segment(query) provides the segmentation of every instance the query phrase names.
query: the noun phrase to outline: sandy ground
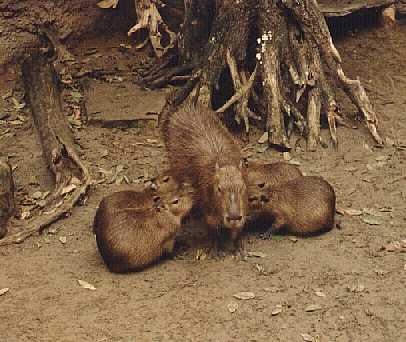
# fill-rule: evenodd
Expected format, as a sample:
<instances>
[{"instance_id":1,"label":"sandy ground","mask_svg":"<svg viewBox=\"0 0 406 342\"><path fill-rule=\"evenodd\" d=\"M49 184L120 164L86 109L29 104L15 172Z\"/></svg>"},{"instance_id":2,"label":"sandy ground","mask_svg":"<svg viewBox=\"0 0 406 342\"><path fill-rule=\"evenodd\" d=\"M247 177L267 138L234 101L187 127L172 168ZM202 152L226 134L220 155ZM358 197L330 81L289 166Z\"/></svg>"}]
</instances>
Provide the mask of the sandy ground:
<instances>
[{"instance_id":1,"label":"sandy ground","mask_svg":"<svg viewBox=\"0 0 406 342\"><path fill-rule=\"evenodd\" d=\"M346 72L352 77L360 76L379 115L381 131L396 146L376 147L364 128L352 129L342 127L338 128L339 148L336 152L330 147L311 153L299 148L292 155L306 175L322 175L335 187L339 207L354 215L336 216L342 227L319 237L298 239L287 236L276 236L270 240L261 240L255 232L246 232L246 250L263 253L264 257L242 261L227 255L223 260L196 260L196 253L206 238L189 232L182 236L175 257L138 273L117 276L107 271L98 253L91 227L95 209L103 195L128 186L103 182L91 189L87 203L74 209L71 216L53 225L50 232L27 240L24 244L0 248L0 289L9 288L8 292L0 296L0 342L57 341L127 342L142 341L274 341L400 342L406 340L406 148L406 84L406 27L401 25L389 33L379 29L370 29L340 38L336 42L344 61ZM150 128L107 128L92 125L74 130L79 151L90 166L94 179L103 180L101 170L118 170L136 184L167 167L165 153L157 131ZM23 122L12 124L14 114L0 123L0 142L2 151L12 156L11 162L15 168L18 208L25 211L26 197L37 191L52 189L52 180L45 167L32 123L28 115L23 113ZM121 35L84 43L72 50L80 61L87 64L90 59L82 54L89 47L97 47L100 56L89 58L106 68L115 65L125 71L123 79L110 83L118 95L130 78L134 56L121 53L115 47L128 41ZM275 151L265 151L255 142L260 132L253 132L250 145L253 159L279 160L283 157ZM18 75L6 75L0 81L1 98L11 90ZM255 299L239 300L232 296L241 291L254 292ZM128 106L135 106L139 100L135 95L121 99ZM79 286L78 279L94 284L96 290L92 291ZM15 220L10 230L17 232L20 220ZM343 111L355 112L346 100ZM109 100L100 93L99 104ZM66 237L66 244L60 242L60 237Z\"/></svg>"}]
</instances>

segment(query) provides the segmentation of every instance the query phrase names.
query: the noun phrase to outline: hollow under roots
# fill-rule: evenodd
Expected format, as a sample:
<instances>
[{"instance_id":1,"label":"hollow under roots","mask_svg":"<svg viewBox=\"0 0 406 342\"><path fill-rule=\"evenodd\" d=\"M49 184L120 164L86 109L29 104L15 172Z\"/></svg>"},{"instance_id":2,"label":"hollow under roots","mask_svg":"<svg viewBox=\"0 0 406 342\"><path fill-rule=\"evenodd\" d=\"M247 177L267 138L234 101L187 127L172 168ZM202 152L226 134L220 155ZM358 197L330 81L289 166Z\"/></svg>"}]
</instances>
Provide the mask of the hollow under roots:
<instances>
[{"instance_id":1,"label":"hollow under roots","mask_svg":"<svg viewBox=\"0 0 406 342\"><path fill-rule=\"evenodd\" d=\"M343 122L336 99L335 89L341 88L357 108L370 132L377 143L382 145L382 140L377 131L377 118L366 93L359 80L352 80L346 77L343 71L341 58L333 43L327 24L315 1L311 0L281 0L237 1L227 0L217 1L214 8L215 18L213 22L204 21L204 12L197 0L186 1L185 21L179 36L179 51L181 65L168 71L164 69L144 82L147 86L163 85L162 79L169 82L177 77L177 71L182 72L182 78L186 79L184 72L190 69L191 75L183 88L177 90L168 99L162 115L166 115L187 99L213 107L221 115L232 112L237 123L243 122L248 133L250 120L264 118L270 145L283 150L289 150L289 137L294 130L307 137L308 149L313 151L321 141L320 124L322 117L328 124L333 145L337 146L336 123ZM191 47L187 43L194 25L202 29L202 48ZM218 94L224 93L225 82L221 80L224 74L228 75L228 82L233 84L232 95L222 96L222 101L218 104ZM203 27L211 33L205 37ZM209 14L206 3L205 11ZM198 56L202 50L205 54Z\"/></svg>"}]
</instances>

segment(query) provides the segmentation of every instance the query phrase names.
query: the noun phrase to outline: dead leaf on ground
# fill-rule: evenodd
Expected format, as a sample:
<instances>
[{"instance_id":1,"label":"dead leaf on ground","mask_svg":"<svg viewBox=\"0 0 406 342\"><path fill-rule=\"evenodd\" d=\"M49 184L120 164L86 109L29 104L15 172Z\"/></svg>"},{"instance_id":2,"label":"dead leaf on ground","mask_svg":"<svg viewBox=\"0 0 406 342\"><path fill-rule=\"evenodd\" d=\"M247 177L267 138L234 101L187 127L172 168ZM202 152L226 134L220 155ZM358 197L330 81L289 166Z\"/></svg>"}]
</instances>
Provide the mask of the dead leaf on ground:
<instances>
[{"instance_id":1,"label":"dead leaf on ground","mask_svg":"<svg viewBox=\"0 0 406 342\"><path fill-rule=\"evenodd\" d=\"M8 291L9 293L9 288L4 288L0 289L0 296L1 296L7 293Z\"/></svg>"},{"instance_id":2,"label":"dead leaf on ground","mask_svg":"<svg viewBox=\"0 0 406 342\"><path fill-rule=\"evenodd\" d=\"M326 297L326 294L324 292L317 290L319 291L315 291L315 295L319 297Z\"/></svg>"},{"instance_id":3,"label":"dead leaf on ground","mask_svg":"<svg viewBox=\"0 0 406 342\"><path fill-rule=\"evenodd\" d=\"M363 222L369 225L381 225L382 223L381 221L376 218L372 217L366 217L362 219Z\"/></svg>"},{"instance_id":4,"label":"dead leaf on ground","mask_svg":"<svg viewBox=\"0 0 406 342\"><path fill-rule=\"evenodd\" d=\"M343 209L343 211L346 215L351 216L358 216L362 215L362 211L357 209L347 208L349 209Z\"/></svg>"},{"instance_id":5,"label":"dead leaf on ground","mask_svg":"<svg viewBox=\"0 0 406 342\"><path fill-rule=\"evenodd\" d=\"M232 296L240 300L249 300L255 298L255 294L252 292L240 292L235 294Z\"/></svg>"},{"instance_id":6,"label":"dead leaf on ground","mask_svg":"<svg viewBox=\"0 0 406 342\"><path fill-rule=\"evenodd\" d=\"M81 280L77 280L78 283L82 288L91 290L93 291L97 289L91 284L85 281Z\"/></svg>"},{"instance_id":7,"label":"dead leaf on ground","mask_svg":"<svg viewBox=\"0 0 406 342\"><path fill-rule=\"evenodd\" d=\"M304 333L301 334L301 335L304 341L307 342L315 342L315 338L308 334Z\"/></svg>"},{"instance_id":8,"label":"dead leaf on ground","mask_svg":"<svg viewBox=\"0 0 406 342\"><path fill-rule=\"evenodd\" d=\"M230 303L227 306L230 313L232 313L236 312L238 308L238 304L234 302Z\"/></svg>"},{"instance_id":9,"label":"dead leaf on ground","mask_svg":"<svg viewBox=\"0 0 406 342\"><path fill-rule=\"evenodd\" d=\"M270 313L272 314L270 315L275 316L281 313L282 311L282 305L276 305L275 309Z\"/></svg>"},{"instance_id":10,"label":"dead leaf on ground","mask_svg":"<svg viewBox=\"0 0 406 342\"><path fill-rule=\"evenodd\" d=\"M312 304L308 305L305 309L306 312L312 312L320 310L322 307L318 304Z\"/></svg>"},{"instance_id":11,"label":"dead leaf on ground","mask_svg":"<svg viewBox=\"0 0 406 342\"><path fill-rule=\"evenodd\" d=\"M365 286L361 284L359 284L354 286L350 289L351 291L352 292L356 293L360 293L364 291L365 291Z\"/></svg>"},{"instance_id":12,"label":"dead leaf on ground","mask_svg":"<svg viewBox=\"0 0 406 342\"><path fill-rule=\"evenodd\" d=\"M99 8L106 9L112 8L115 9L117 7L119 0L103 0L99 2L98 1L97 5Z\"/></svg>"},{"instance_id":13,"label":"dead leaf on ground","mask_svg":"<svg viewBox=\"0 0 406 342\"><path fill-rule=\"evenodd\" d=\"M269 134L267 133L269 132L265 132L259 139L258 142L259 144L263 144L268 141Z\"/></svg>"},{"instance_id":14,"label":"dead leaf on ground","mask_svg":"<svg viewBox=\"0 0 406 342\"><path fill-rule=\"evenodd\" d=\"M250 257L264 258L268 255L262 252L259 252L253 251L251 252L247 252L247 256Z\"/></svg>"},{"instance_id":15,"label":"dead leaf on ground","mask_svg":"<svg viewBox=\"0 0 406 342\"><path fill-rule=\"evenodd\" d=\"M368 215L377 217L381 217L383 216L382 213L377 210L373 208L363 208L362 211L363 213Z\"/></svg>"}]
</instances>

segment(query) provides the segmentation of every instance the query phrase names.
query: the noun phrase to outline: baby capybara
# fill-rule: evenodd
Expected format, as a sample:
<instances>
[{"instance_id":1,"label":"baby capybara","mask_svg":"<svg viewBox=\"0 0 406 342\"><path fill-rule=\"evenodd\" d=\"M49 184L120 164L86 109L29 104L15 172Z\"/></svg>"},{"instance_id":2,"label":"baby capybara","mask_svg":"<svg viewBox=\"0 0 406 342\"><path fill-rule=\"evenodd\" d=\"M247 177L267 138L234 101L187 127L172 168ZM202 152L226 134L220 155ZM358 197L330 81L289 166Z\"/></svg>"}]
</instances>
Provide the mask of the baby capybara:
<instances>
[{"instance_id":1,"label":"baby capybara","mask_svg":"<svg viewBox=\"0 0 406 342\"><path fill-rule=\"evenodd\" d=\"M183 185L175 192L169 192L150 206L144 204L149 192L132 194L128 190L119 195L113 194L104 198L98 207L94 221L94 230L99 251L107 267L113 272L119 273L142 269L158 260L162 255L172 252L174 246L176 233L181 228L181 220L191 209L193 202L193 192L190 185Z\"/></svg>"},{"instance_id":2,"label":"baby capybara","mask_svg":"<svg viewBox=\"0 0 406 342\"><path fill-rule=\"evenodd\" d=\"M284 162L265 163L257 161L249 161L248 166L248 188L250 194L250 189L255 190L258 188L266 189L266 188L275 186L297 178L302 176L302 173L298 167L294 165Z\"/></svg>"},{"instance_id":3,"label":"baby capybara","mask_svg":"<svg viewBox=\"0 0 406 342\"><path fill-rule=\"evenodd\" d=\"M246 220L248 199L246 166L241 155L239 143L223 125L215 112L205 107L187 104L182 109L162 119L162 130L169 157L171 173L178 182L190 182L195 190L196 199L195 203L203 214L211 232L216 232L218 227L222 226L229 229L233 240L237 240Z\"/></svg>"},{"instance_id":4,"label":"baby capybara","mask_svg":"<svg viewBox=\"0 0 406 342\"><path fill-rule=\"evenodd\" d=\"M266 213L274 220L271 229L271 233L284 229L289 233L306 236L307 235L312 235L327 231L333 228L335 211L336 199L334 190L330 184L320 177L308 176L310 177L300 177L262 191L260 190L255 194L250 194L250 206L254 210Z\"/></svg>"},{"instance_id":5,"label":"baby capybara","mask_svg":"<svg viewBox=\"0 0 406 342\"><path fill-rule=\"evenodd\" d=\"M12 174L12 170L10 164L6 161L0 160L0 239L6 235L7 231L7 222L9 218L14 212L14 186Z\"/></svg>"}]
</instances>

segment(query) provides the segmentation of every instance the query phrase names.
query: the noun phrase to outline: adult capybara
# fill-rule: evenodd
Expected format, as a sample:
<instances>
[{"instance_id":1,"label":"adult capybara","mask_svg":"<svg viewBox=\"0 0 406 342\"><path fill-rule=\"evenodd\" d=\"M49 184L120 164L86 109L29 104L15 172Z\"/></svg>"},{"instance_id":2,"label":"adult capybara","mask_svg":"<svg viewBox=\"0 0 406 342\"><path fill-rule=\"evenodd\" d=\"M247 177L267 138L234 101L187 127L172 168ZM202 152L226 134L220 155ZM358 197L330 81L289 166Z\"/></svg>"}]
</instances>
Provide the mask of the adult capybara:
<instances>
[{"instance_id":1,"label":"adult capybara","mask_svg":"<svg viewBox=\"0 0 406 342\"><path fill-rule=\"evenodd\" d=\"M158 260L162 255L172 252L174 246L176 234L181 226L181 220L191 209L193 202L193 192L191 186L182 185L176 193L172 192L165 197L165 201L160 199L150 206L143 203L146 197L139 193L126 191L118 195L116 193L106 197L102 200L96 212L93 226L99 251L107 267L113 272L119 273L142 269Z\"/></svg>"},{"instance_id":2,"label":"adult capybara","mask_svg":"<svg viewBox=\"0 0 406 342\"><path fill-rule=\"evenodd\" d=\"M170 163L170 172L178 182L190 182L195 190L196 204L203 214L211 232L216 232L218 227L222 226L229 229L233 240L237 241L246 221L248 200L247 183L247 172L245 163L241 155L239 143L223 125L214 111L199 105L195 106L188 104L176 112L162 119L162 131L167 149Z\"/></svg>"},{"instance_id":3,"label":"adult capybara","mask_svg":"<svg viewBox=\"0 0 406 342\"><path fill-rule=\"evenodd\" d=\"M284 228L289 233L306 236L320 233L332 229L334 225L334 220L336 200L335 193L333 187L321 177L310 176L308 177L300 177L264 190L258 190L256 194L250 194L250 208L252 207L254 211L268 214L270 219L269 222L273 222L270 232L276 232Z\"/></svg>"}]
</instances>

